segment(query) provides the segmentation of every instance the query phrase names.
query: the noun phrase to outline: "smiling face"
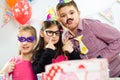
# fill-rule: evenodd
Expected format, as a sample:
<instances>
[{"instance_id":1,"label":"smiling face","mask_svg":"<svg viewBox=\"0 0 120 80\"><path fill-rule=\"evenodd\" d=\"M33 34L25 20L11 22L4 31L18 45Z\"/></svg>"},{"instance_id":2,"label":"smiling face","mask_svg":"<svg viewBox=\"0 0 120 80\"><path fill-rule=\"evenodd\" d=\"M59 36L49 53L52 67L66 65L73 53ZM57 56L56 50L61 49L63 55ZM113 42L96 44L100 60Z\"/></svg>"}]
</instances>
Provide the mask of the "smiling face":
<instances>
[{"instance_id":1,"label":"smiling face","mask_svg":"<svg viewBox=\"0 0 120 80\"><path fill-rule=\"evenodd\" d=\"M32 34L30 30L24 30L26 31L21 31L18 35L18 45L20 53L21 54L27 54L32 53L34 47L36 43L36 39L35 38Z\"/></svg>"},{"instance_id":2,"label":"smiling face","mask_svg":"<svg viewBox=\"0 0 120 80\"><path fill-rule=\"evenodd\" d=\"M48 28L46 28L46 29L41 31L40 33L41 37L43 37L45 45L48 44L49 40L52 39L53 44L55 44L59 41L60 33L60 32L57 25L52 25Z\"/></svg>"}]
</instances>

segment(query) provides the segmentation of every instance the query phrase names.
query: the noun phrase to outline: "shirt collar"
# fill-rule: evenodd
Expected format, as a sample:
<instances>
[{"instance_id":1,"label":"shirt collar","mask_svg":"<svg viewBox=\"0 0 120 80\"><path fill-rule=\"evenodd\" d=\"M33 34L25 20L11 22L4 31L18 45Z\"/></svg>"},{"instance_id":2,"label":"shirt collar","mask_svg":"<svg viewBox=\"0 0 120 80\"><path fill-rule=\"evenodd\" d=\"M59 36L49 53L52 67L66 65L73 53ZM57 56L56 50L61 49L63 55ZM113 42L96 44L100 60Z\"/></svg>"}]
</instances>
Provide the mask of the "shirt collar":
<instances>
[{"instance_id":1,"label":"shirt collar","mask_svg":"<svg viewBox=\"0 0 120 80\"><path fill-rule=\"evenodd\" d=\"M77 30L83 30L82 19L80 19Z\"/></svg>"}]
</instances>

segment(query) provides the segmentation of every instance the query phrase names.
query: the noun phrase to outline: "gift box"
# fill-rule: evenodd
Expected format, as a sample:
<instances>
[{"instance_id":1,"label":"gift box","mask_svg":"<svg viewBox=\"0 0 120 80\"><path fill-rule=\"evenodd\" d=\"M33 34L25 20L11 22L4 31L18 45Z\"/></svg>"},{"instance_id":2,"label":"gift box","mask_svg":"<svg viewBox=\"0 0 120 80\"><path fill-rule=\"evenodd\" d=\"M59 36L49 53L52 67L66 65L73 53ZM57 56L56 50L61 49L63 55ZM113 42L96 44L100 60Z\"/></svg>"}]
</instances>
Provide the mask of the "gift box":
<instances>
[{"instance_id":1,"label":"gift box","mask_svg":"<svg viewBox=\"0 0 120 80\"><path fill-rule=\"evenodd\" d=\"M93 59L81 60L77 60L63 61L61 62L48 65L45 68L45 72L43 73L41 73L41 80L109 80L109 74L108 63L107 59L101 58L103 59Z\"/></svg>"}]
</instances>

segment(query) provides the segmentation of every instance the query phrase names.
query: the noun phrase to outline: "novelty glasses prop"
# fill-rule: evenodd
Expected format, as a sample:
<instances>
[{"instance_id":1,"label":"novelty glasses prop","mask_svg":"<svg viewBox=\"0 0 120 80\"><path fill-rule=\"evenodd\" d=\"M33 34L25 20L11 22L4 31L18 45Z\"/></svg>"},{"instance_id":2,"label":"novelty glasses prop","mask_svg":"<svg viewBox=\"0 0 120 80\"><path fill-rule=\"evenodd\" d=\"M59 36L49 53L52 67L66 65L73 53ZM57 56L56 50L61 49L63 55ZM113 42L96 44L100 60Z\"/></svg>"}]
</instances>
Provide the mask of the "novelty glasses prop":
<instances>
[{"instance_id":1,"label":"novelty glasses prop","mask_svg":"<svg viewBox=\"0 0 120 80\"><path fill-rule=\"evenodd\" d=\"M55 31L45 30L45 31L47 35L47 36L51 37L55 34L57 36L61 35L60 34L60 31Z\"/></svg>"},{"instance_id":2,"label":"novelty glasses prop","mask_svg":"<svg viewBox=\"0 0 120 80\"><path fill-rule=\"evenodd\" d=\"M27 37L19 36L18 37L18 41L21 42L25 42L25 41L29 42L33 42L35 40L34 36L30 36L26 38Z\"/></svg>"}]
</instances>

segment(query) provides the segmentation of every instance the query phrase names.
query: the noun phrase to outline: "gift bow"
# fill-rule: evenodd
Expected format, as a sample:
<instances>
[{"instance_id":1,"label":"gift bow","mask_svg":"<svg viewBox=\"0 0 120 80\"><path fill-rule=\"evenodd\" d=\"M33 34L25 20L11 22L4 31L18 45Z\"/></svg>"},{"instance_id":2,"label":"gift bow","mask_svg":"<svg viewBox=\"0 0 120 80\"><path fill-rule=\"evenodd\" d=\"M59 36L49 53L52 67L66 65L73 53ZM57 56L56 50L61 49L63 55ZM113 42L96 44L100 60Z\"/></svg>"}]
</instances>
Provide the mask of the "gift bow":
<instances>
[{"instance_id":1,"label":"gift bow","mask_svg":"<svg viewBox=\"0 0 120 80\"><path fill-rule=\"evenodd\" d=\"M88 53L88 49L87 48L82 41L82 39L83 35L79 36L78 36L73 39L77 40L80 47L81 54L87 54Z\"/></svg>"}]
</instances>

